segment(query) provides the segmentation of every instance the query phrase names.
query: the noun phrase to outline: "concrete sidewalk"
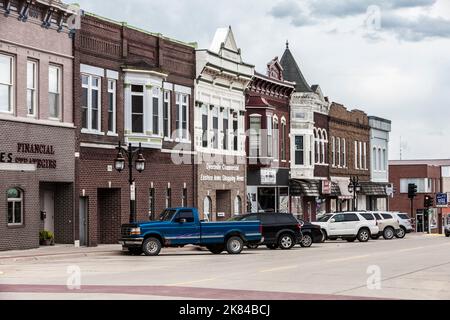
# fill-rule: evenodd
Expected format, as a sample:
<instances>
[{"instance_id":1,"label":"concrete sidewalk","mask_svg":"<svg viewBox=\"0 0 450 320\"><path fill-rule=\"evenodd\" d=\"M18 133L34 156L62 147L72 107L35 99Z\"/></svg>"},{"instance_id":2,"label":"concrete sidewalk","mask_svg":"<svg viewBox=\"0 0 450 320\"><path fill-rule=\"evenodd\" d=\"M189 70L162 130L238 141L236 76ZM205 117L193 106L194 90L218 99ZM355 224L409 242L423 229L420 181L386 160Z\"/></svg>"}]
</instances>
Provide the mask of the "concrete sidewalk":
<instances>
[{"instance_id":1,"label":"concrete sidewalk","mask_svg":"<svg viewBox=\"0 0 450 320\"><path fill-rule=\"evenodd\" d=\"M73 245L56 245L54 246L43 246L36 249L23 250L7 251L0 252L0 262L7 260L12 260L16 261L23 260L39 260L40 258L61 257L68 256L79 257L92 255L105 254L110 254L119 253L122 251L122 247L119 245L101 245L97 247L76 247Z\"/></svg>"}]
</instances>

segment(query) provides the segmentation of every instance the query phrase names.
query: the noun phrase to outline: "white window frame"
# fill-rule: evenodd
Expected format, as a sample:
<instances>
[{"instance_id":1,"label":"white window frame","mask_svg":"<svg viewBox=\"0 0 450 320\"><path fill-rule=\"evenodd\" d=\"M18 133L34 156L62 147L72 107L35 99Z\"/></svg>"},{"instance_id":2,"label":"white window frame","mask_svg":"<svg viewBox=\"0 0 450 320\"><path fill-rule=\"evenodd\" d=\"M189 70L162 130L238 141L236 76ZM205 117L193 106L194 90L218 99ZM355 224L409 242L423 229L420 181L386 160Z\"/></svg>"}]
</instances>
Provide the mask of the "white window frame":
<instances>
[{"instance_id":1,"label":"white window frame","mask_svg":"<svg viewBox=\"0 0 450 320\"><path fill-rule=\"evenodd\" d=\"M363 144L363 164L364 170L368 170L367 159L367 144L365 141Z\"/></svg>"},{"instance_id":2,"label":"white window frame","mask_svg":"<svg viewBox=\"0 0 450 320\"><path fill-rule=\"evenodd\" d=\"M145 135L146 133L147 128L146 109L146 91L147 89L145 84L131 84L130 87L130 103L129 107L130 117L130 127L129 129L132 135ZM138 96L142 97L143 102L142 119L142 132L134 132L133 129L133 96ZM142 86L143 88L143 92L133 92L133 86Z\"/></svg>"},{"instance_id":3,"label":"white window frame","mask_svg":"<svg viewBox=\"0 0 450 320\"><path fill-rule=\"evenodd\" d=\"M172 91L168 90L163 90L163 115L162 113L163 121L163 134L164 138L171 139L172 135L171 134L171 118L172 120L171 114L172 110L171 105L171 97ZM167 136L165 133L165 128L166 130L165 123L164 114L164 110L166 103L168 108L167 113Z\"/></svg>"},{"instance_id":4,"label":"white window frame","mask_svg":"<svg viewBox=\"0 0 450 320\"><path fill-rule=\"evenodd\" d=\"M177 117L179 114L179 119L176 119L176 123L178 123L177 129L177 140L185 142L189 142L190 140L189 135L190 137L189 131L189 107L190 95L178 92L176 92L176 103ZM183 107L186 107L186 119L184 119L183 114ZM220 118L218 114L218 134L219 136L220 124ZM186 132L183 131L183 123L186 122ZM220 145L220 140L219 143Z\"/></svg>"},{"instance_id":5,"label":"white window frame","mask_svg":"<svg viewBox=\"0 0 450 320\"><path fill-rule=\"evenodd\" d=\"M50 64L48 70L48 74L50 75L50 70L52 69L56 69L57 71L57 92L51 92L50 89L50 76L47 78L49 78L49 83L48 96L50 97L51 94L56 94L58 99L57 98L58 106L58 113L57 118L50 114L50 101L49 104L49 119L54 120L60 120L62 117L62 112L63 108L62 101L62 79L63 71L62 66Z\"/></svg>"},{"instance_id":6,"label":"white window frame","mask_svg":"<svg viewBox=\"0 0 450 320\"><path fill-rule=\"evenodd\" d=\"M262 156L261 152L262 152L261 134L262 128L262 116L258 114L253 114L249 116L249 125L250 123L249 132L249 157L252 158L258 158ZM252 126L252 120L254 119L258 120L259 124L259 127L256 131ZM252 151L256 150L257 152L256 154Z\"/></svg>"},{"instance_id":7,"label":"white window frame","mask_svg":"<svg viewBox=\"0 0 450 320\"><path fill-rule=\"evenodd\" d=\"M343 168L347 168L347 156L346 143L346 139L344 138L342 139L343 145Z\"/></svg>"},{"instance_id":8,"label":"white window frame","mask_svg":"<svg viewBox=\"0 0 450 320\"><path fill-rule=\"evenodd\" d=\"M301 135L295 135L294 138L294 161L295 166L305 166L307 162L306 160L305 162L305 153L306 155L305 148L305 143L306 137L307 136L299 134ZM303 152L303 155L302 164L298 164L296 160L297 160L296 152ZM303 139L302 138L303 143L302 148L298 149L297 146L297 142L296 144L297 137L302 137Z\"/></svg>"},{"instance_id":9,"label":"white window frame","mask_svg":"<svg viewBox=\"0 0 450 320\"><path fill-rule=\"evenodd\" d=\"M82 78L80 79L82 88L87 89L88 93L87 98L87 128L82 128L82 133L93 133L97 134L102 132L101 129L101 118L102 120L101 114L102 108L101 104L102 86L102 77L94 75L85 73L81 73L81 77L87 77L88 80L88 84L83 84ZM98 107L98 129L92 129L92 92L94 89L98 91L98 103L97 101ZM92 83L93 79L98 79L98 85L93 87Z\"/></svg>"},{"instance_id":10,"label":"white window frame","mask_svg":"<svg viewBox=\"0 0 450 320\"><path fill-rule=\"evenodd\" d=\"M288 142L287 144L286 128L287 130L286 119L283 117L282 116L281 123L281 161L283 162L287 162L287 156L286 154L287 148Z\"/></svg>"},{"instance_id":11,"label":"white window frame","mask_svg":"<svg viewBox=\"0 0 450 320\"><path fill-rule=\"evenodd\" d=\"M362 171L364 169L363 162L363 156L362 151L363 153L362 147L362 143L360 140L359 145L359 167Z\"/></svg>"},{"instance_id":12,"label":"white window frame","mask_svg":"<svg viewBox=\"0 0 450 320\"><path fill-rule=\"evenodd\" d=\"M355 161L354 167L355 165L355 169L359 169L358 164L358 141L354 141L354 145L355 157L354 156L355 160L354 163Z\"/></svg>"},{"instance_id":13,"label":"white window frame","mask_svg":"<svg viewBox=\"0 0 450 320\"><path fill-rule=\"evenodd\" d=\"M338 161L337 162L337 167L339 168L343 167L341 165L341 159L342 161L341 154L341 138L339 137L337 137L337 153L336 153Z\"/></svg>"},{"instance_id":14,"label":"white window frame","mask_svg":"<svg viewBox=\"0 0 450 320\"><path fill-rule=\"evenodd\" d=\"M268 115L266 119L267 123L267 157L272 158L273 156L273 117L272 115Z\"/></svg>"},{"instance_id":15,"label":"white window frame","mask_svg":"<svg viewBox=\"0 0 450 320\"><path fill-rule=\"evenodd\" d=\"M333 135L332 140L332 167L336 167L336 139Z\"/></svg>"},{"instance_id":16,"label":"white window frame","mask_svg":"<svg viewBox=\"0 0 450 320\"><path fill-rule=\"evenodd\" d=\"M11 55L0 53L0 56L9 59L10 63L10 82L8 83L1 83L0 81L0 85L8 86L9 88L9 103L8 110L4 111L0 111L0 113L11 114L15 113L14 112L15 100L15 94L14 96L15 88L15 57Z\"/></svg>"},{"instance_id":17,"label":"white window frame","mask_svg":"<svg viewBox=\"0 0 450 320\"><path fill-rule=\"evenodd\" d=\"M224 150L229 150L230 148L230 113L229 109L224 109L222 113L222 128L221 133L222 139L221 148ZM228 126L229 127L225 128L224 123L226 119L227 121Z\"/></svg>"},{"instance_id":18,"label":"white window frame","mask_svg":"<svg viewBox=\"0 0 450 320\"><path fill-rule=\"evenodd\" d=\"M151 88L151 108L150 112L151 116L151 120L150 124L152 136L161 137L163 136L162 127L162 115L161 111L162 103L162 93L163 89L159 87L155 86ZM156 133L155 131L154 124L155 122L155 116L156 114L158 129ZM155 110L154 101L155 97L157 99L158 103L156 107L157 113L155 114ZM145 85L144 87L144 92L145 90ZM145 103L144 105L144 110L145 108Z\"/></svg>"},{"instance_id":19,"label":"white window frame","mask_svg":"<svg viewBox=\"0 0 450 320\"><path fill-rule=\"evenodd\" d=\"M279 135L280 125L278 117L275 114L273 117L272 133L273 137L273 142L272 146L273 150L272 152L274 160L274 161L278 162L280 157L279 156L280 145L279 144Z\"/></svg>"},{"instance_id":20,"label":"white window frame","mask_svg":"<svg viewBox=\"0 0 450 320\"><path fill-rule=\"evenodd\" d=\"M13 215L13 221L15 221L15 207L17 203L20 203L21 209L20 213L21 217L21 222L19 223L9 223L8 221L8 226L20 226L24 225L24 208L23 204L24 198L24 191L18 188L11 188L6 191L8 191L14 189L19 191L21 196L20 198L9 198L7 194L7 211L8 213L9 203L13 203L13 207L12 211ZM8 220L8 217L5 218Z\"/></svg>"},{"instance_id":21,"label":"white window frame","mask_svg":"<svg viewBox=\"0 0 450 320\"><path fill-rule=\"evenodd\" d=\"M117 81L114 79L109 79L107 80L108 86L108 134L116 134L117 132ZM112 94L113 96L113 108L112 112L113 118L113 131L109 130L110 112L109 106L110 101L109 100L109 95ZM111 89L111 84L113 85Z\"/></svg>"},{"instance_id":22,"label":"white window frame","mask_svg":"<svg viewBox=\"0 0 450 320\"><path fill-rule=\"evenodd\" d=\"M37 107L38 105L37 100L38 94L37 96L38 88L38 62L34 60L27 60L27 115L31 117L36 117L37 113ZM32 93L32 104L31 108L34 112L30 113L30 107L28 104L28 92L31 91ZM30 64L32 66L33 74L32 73L33 80L32 78L33 86L29 86L28 84L30 79L29 68Z\"/></svg>"}]
</instances>

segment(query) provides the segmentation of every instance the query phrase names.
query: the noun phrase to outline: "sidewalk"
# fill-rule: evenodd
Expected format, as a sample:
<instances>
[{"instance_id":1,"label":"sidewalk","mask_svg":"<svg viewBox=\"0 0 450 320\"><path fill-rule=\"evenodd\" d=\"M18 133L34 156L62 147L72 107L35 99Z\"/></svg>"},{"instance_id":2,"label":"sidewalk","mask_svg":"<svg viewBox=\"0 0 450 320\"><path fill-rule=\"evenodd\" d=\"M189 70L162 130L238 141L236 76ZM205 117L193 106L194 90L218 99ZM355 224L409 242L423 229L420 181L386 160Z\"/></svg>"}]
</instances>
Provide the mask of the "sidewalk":
<instances>
[{"instance_id":1,"label":"sidewalk","mask_svg":"<svg viewBox=\"0 0 450 320\"><path fill-rule=\"evenodd\" d=\"M79 257L99 254L106 253L117 253L122 251L122 247L119 245L101 245L97 247L79 247L77 248L73 245L56 245L54 246L45 246L35 249L24 250L6 251L0 252L0 262L7 260L39 260L39 258L72 256L75 257L75 256Z\"/></svg>"}]
</instances>

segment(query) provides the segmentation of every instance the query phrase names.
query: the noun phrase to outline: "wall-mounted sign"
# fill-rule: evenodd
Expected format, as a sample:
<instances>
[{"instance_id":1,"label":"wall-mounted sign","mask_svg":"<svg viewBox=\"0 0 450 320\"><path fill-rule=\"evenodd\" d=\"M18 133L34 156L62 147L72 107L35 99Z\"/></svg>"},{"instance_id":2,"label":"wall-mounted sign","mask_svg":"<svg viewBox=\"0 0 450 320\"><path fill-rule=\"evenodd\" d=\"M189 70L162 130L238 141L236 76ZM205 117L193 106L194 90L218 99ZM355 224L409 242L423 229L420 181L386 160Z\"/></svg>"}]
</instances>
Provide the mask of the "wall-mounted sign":
<instances>
[{"instance_id":1,"label":"wall-mounted sign","mask_svg":"<svg viewBox=\"0 0 450 320\"><path fill-rule=\"evenodd\" d=\"M447 193L437 193L436 196L436 207L448 207L448 197Z\"/></svg>"},{"instance_id":2,"label":"wall-mounted sign","mask_svg":"<svg viewBox=\"0 0 450 320\"><path fill-rule=\"evenodd\" d=\"M261 184L264 185L276 185L277 183L277 169L261 169Z\"/></svg>"},{"instance_id":3,"label":"wall-mounted sign","mask_svg":"<svg viewBox=\"0 0 450 320\"><path fill-rule=\"evenodd\" d=\"M331 181L327 180L323 180L321 186L322 195L330 195L332 190L332 185Z\"/></svg>"},{"instance_id":4,"label":"wall-mounted sign","mask_svg":"<svg viewBox=\"0 0 450 320\"><path fill-rule=\"evenodd\" d=\"M35 164L38 169L57 169L57 161L53 159L49 159L47 158L55 156L55 151L54 146L50 145L43 144L17 143L16 154L11 152L0 152L0 163L7 163L30 164Z\"/></svg>"}]
</instances>

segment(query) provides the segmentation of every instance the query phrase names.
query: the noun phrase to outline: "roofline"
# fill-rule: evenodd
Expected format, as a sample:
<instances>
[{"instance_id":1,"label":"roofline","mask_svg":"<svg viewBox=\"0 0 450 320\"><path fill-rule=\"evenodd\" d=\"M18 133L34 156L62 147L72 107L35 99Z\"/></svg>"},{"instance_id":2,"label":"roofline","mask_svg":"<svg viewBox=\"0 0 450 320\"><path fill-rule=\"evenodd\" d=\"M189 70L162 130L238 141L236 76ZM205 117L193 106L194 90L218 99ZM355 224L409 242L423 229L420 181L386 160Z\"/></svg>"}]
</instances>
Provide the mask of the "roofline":
<instances>
[{"instance_id":1,"label":"roofline","mask_svg":"<svg viewBox=\"0 0 450 320\"><path fill-rule=\"evenodd\" d=\"M264 80L272 82L279 85L285 86L292 89L295 89L295 82L286 81L286 80L281 81L276 79L273 79L265 75L255 71L255 77L258 77L263 79Z\"/></svg>"},{"instance_id":2,"label":"roofline","mask_svg":"<svg viewBox=\"0 0 450 320\"><path fill-rule=\"evenodd\" d=\"M390 120L375 116L369 116L369 118L368 116L369 120L375 120L387 123L392 124L392 121Z\"/></svg>"},{"instance_id":3,"label":"roofline","mask_svg":"<svg viewBox=\"0 0 450 320\"><path fill-rule=\"evenodd\" d=\"M225 60L228 61L241 65L247 66L253 68L255 68L255 65L244 62L239 63L233 60L219 55L219 54L208 49L196 49L197 52L204 51L210 54Z\"/></svg>"},{"instance_id":4,"label":"roofline","mask_svg":"<svg viewBox=\"0 0 450 320\"><path fill-rule=\"evenodd\" d=\"M83 9L83 14L87 16L93 17L116 25L119 26L124 27L150 35L182 45L196 49L198 44L195 42L190 42L192 43L185 42L165 36L161 33L157 33L142 29L141 28L130 25L126 22L120 22L91 12L85 11Z\"/></svg>"}]
</instances>

